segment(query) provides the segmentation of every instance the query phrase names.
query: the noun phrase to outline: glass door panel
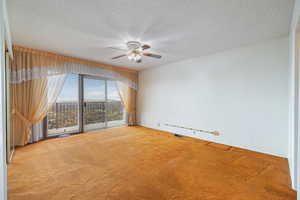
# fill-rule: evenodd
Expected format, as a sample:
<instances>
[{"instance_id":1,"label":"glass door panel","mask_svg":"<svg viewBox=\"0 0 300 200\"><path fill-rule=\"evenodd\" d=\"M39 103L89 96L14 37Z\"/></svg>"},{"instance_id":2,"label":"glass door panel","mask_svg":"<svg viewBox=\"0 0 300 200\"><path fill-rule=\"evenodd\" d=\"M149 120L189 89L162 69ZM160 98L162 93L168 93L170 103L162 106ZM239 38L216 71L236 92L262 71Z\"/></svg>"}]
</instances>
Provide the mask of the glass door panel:
<instances>
[{"instance_id":1,"label":"glass door panel","mask_svg":"<svg viewBox=\"0 0 300 200\"><path fill-rule=\"evenodd\" d=\"M56 102L50 109L47 114L47 137L59 136L59 135L79 132L79 101L78 88L79 84L78 79L78 74L68 74L65 83L59 96Z\"/></svg>"},{"instance_id":2,"label":"glass door panel","mask_svg":"<svg viewBox=\"0 0 300 200\"><path fill-rule=\"evenodd\" d=\"M124 115L125 114L124 109L118 90L116 81L111 80L107 80L107 105L106 103L107 126L110 127L118 126L123 125L125 124Z\"/></svg>"},{"instance_id":3,"label":"glass door panel","mask_svg":"<svg viewBox=\"0 0 300 200\"><path fill-rule=\"evenodd\" d=\"M106 127L105 111L106 93L106 85L105 80L97 79L92 77L84 76L83 81L83 130L84 132L88 131L93 130L104 128Z\"/></svg>"}]
</instances>

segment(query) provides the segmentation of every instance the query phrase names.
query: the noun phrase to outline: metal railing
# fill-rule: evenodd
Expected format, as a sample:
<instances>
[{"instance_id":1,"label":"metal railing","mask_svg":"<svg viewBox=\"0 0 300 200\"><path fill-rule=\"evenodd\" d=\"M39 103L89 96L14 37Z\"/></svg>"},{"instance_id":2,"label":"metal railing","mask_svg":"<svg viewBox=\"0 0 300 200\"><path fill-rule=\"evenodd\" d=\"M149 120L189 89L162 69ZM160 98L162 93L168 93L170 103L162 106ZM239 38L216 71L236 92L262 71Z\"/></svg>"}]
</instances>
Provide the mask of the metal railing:
<instances>
[{"instance_id":1,"label":"metal railing","mask_svg":"<svg viewBox=\"0 0 300 200\"><path fill-rule=\"evenodd\" d=\"M83 108L83 122L85 125L89 124L93 124L107 122L111 121L122 120L124 115L123 114L123 106L121 102L112 100L107 102L101 101L89 101L84 103ZM53 105L49 111L47 115L47 124L48 130L68 128L69 127L74 127L79 126L79 106L78 102L58 102Z\"/></svg>"},{"instance_id":2,"label":"metal railing","mask_svg":"<svg viewBox=\"0 0 300 200\"><path fill-rule=\"evenodd\" d=\"M74 126L78 125L78 114L79 106L78 102L56 102L51 108L48 112L47 117L47 124L48 130L51 129L56 129L61 128Z\"/></svg>"}]
</instances>

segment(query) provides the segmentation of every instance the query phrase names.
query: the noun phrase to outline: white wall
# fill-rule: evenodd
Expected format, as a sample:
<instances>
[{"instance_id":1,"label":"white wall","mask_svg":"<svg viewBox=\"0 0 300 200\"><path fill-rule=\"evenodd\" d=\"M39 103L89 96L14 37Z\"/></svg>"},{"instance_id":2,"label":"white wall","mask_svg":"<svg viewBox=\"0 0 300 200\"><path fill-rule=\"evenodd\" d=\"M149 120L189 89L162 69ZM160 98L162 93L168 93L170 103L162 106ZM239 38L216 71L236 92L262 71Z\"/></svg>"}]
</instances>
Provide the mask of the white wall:
<instances>
[{"instance_id":1,"label":"white wall","mask_svg":"<svg viewBox=\"0 0 300 200\"><path fill-rule=\"evenodd\" d=\"M0 120L0 199L6 200L6 190L7 186L6 173L6 153L5 146L6 148L5 139L5 121L4 119L5 115L5 111L2 109L5 107L1 106L6 104L2 102L4 98L3 89L4 85L3 84L3 78L2 74L4 65L4 59L3 52L4 54L3 43L3 27L1 27L0 34L0 45L1 43L0 52L0 65L1 69L0 74Z\"/></svg>"},{"instance_id":2,"label":"white wall","mask_svg":"<svg viewBox=\"0 0 300 200\"><path fill-rule=\"evenodd\" d=\"M142 71L139 75L138 108L138 122L143 126L164 130L172 130L163 124L168 123L201 129L216 130L221 132L221 136L211 136L205 133L195 136L203 139L284 157L288 156L288 38L281 38L259 44L223 52L216 54L184 61ZM177 129L177 133L189 133Z\"/></svg>"}]
</instances>

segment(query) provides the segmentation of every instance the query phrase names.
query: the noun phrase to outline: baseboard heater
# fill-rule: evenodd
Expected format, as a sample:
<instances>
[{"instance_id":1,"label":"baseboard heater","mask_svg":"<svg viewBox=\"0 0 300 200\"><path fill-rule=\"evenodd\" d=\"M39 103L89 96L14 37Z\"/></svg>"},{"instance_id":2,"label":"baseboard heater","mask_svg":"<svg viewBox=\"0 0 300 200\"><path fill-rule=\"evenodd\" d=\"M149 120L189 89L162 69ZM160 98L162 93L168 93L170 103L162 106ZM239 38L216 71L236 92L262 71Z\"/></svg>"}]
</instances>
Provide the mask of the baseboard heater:
<instances>
[{"instance_id":1,"label":"baseboard heater","mask_svg":"<svg viewBox=\"0 0 300 200\"><path fill-rule=\"evenodd\" d=\"M217 136L221 135L220 134L220 132L216 131L209 131L200 129L196 129L188 127L181 126L172 124L167 124L167 123L164 125L171 127L179 128L192 131L195 132L201 132L211 134ZM175 134L177 133L173 134L178 137L183 137L183 135L179 134Z\"/></svg>"}]
</instances>

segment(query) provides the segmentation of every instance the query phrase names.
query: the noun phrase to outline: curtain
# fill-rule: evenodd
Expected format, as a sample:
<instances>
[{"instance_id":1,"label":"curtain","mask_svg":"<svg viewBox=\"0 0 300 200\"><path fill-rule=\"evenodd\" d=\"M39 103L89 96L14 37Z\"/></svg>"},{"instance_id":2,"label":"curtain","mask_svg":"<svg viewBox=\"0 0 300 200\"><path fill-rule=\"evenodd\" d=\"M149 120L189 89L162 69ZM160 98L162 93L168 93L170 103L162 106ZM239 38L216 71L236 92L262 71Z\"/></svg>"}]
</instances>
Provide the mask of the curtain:
<instances>
[{"instance_id":1,"label":"curtain","mask_svg":"<svg viewBox=\"0 0 300 200\"><path fill-rule=\"evenodd\" d=\"M91 62L73 58L30 49L21 47L14 47L14 57L16 57L15 61L19 67L18 69L12 70L11 77L12 83L20 83L24 81L31 80L36 80L55 75L66 74L70 73L90 75L93 76L97 76L114 80L119 81L136 90L137 90L137 71L130 71L122 70L118 67L113 68L111 65L109 69L104 63L102 68L100 63Z\"/></svg>"},{"instance_id":2,"label":"curtain","mask_svg":"<svg viewBox=\"0 0 300 200\"><path fill-rule=\"evenodd\" d=\"M61 74L67 74L71 73L78 74L82 74L101 77L111 79L122 82L124 84L131 88L136 89L137 89L137 84L129 79L116 72L109 70L99 68L90 66L84 64L76 63L60 63L56 66L53 66L33 67L30 69L22 69L15 71L11 73L11 77L12 83L20 83L24 81L31 80L36 80Z\"/></svg>"},{"instance_id":3,"label":"curtain","mask_svg":"<svg viewBox=\"0 0 300 200\"><path fill-rule=\"evenodd\" d=\"M12 107L13 121L14 131L15 145L24 145L28 143L31 135L31 129L32 125L42 120L46 115L49 109L53 104L56 100L63 86L66 75L57 75L55 76L47 77L43 79L34 80L30 80L17 84L12 84Z\"/></svg>"},{"instance_id":4,"label":"curtain","mask_svg":"<svg viewBox=\"0 0 300 200\"><path fill-rule=\"evenodd\" d=\"M12 115L13 113L12 120L14 128L13 133L16 145L24 145L29 142L31 135L32 125L39 122L46 116L47 112L51 106L56 100L63 86L66 74L70 73L83 74L103 77L118 81L120 95L124 106L128 115L128 124L133 126L136 122L135 111L135 102L137 86L137 72L118 67L103 64L65 56L31 49L17 46L14 46L13 50L14 54L14 59L11 65Z\"/></svg>"},{"instance_id":5,"label":"curtain","mask_svg":"<svg viewBox=\"0 0 300 200\"><path fill-rule=\"evenodd\" d=\"M136 125L136 90L127 86L127 85L120 82L117 82L117 86L121 100L126 112L127 120L126 120L128 125L131 126Z\"/></svg>"}]
</instances>

